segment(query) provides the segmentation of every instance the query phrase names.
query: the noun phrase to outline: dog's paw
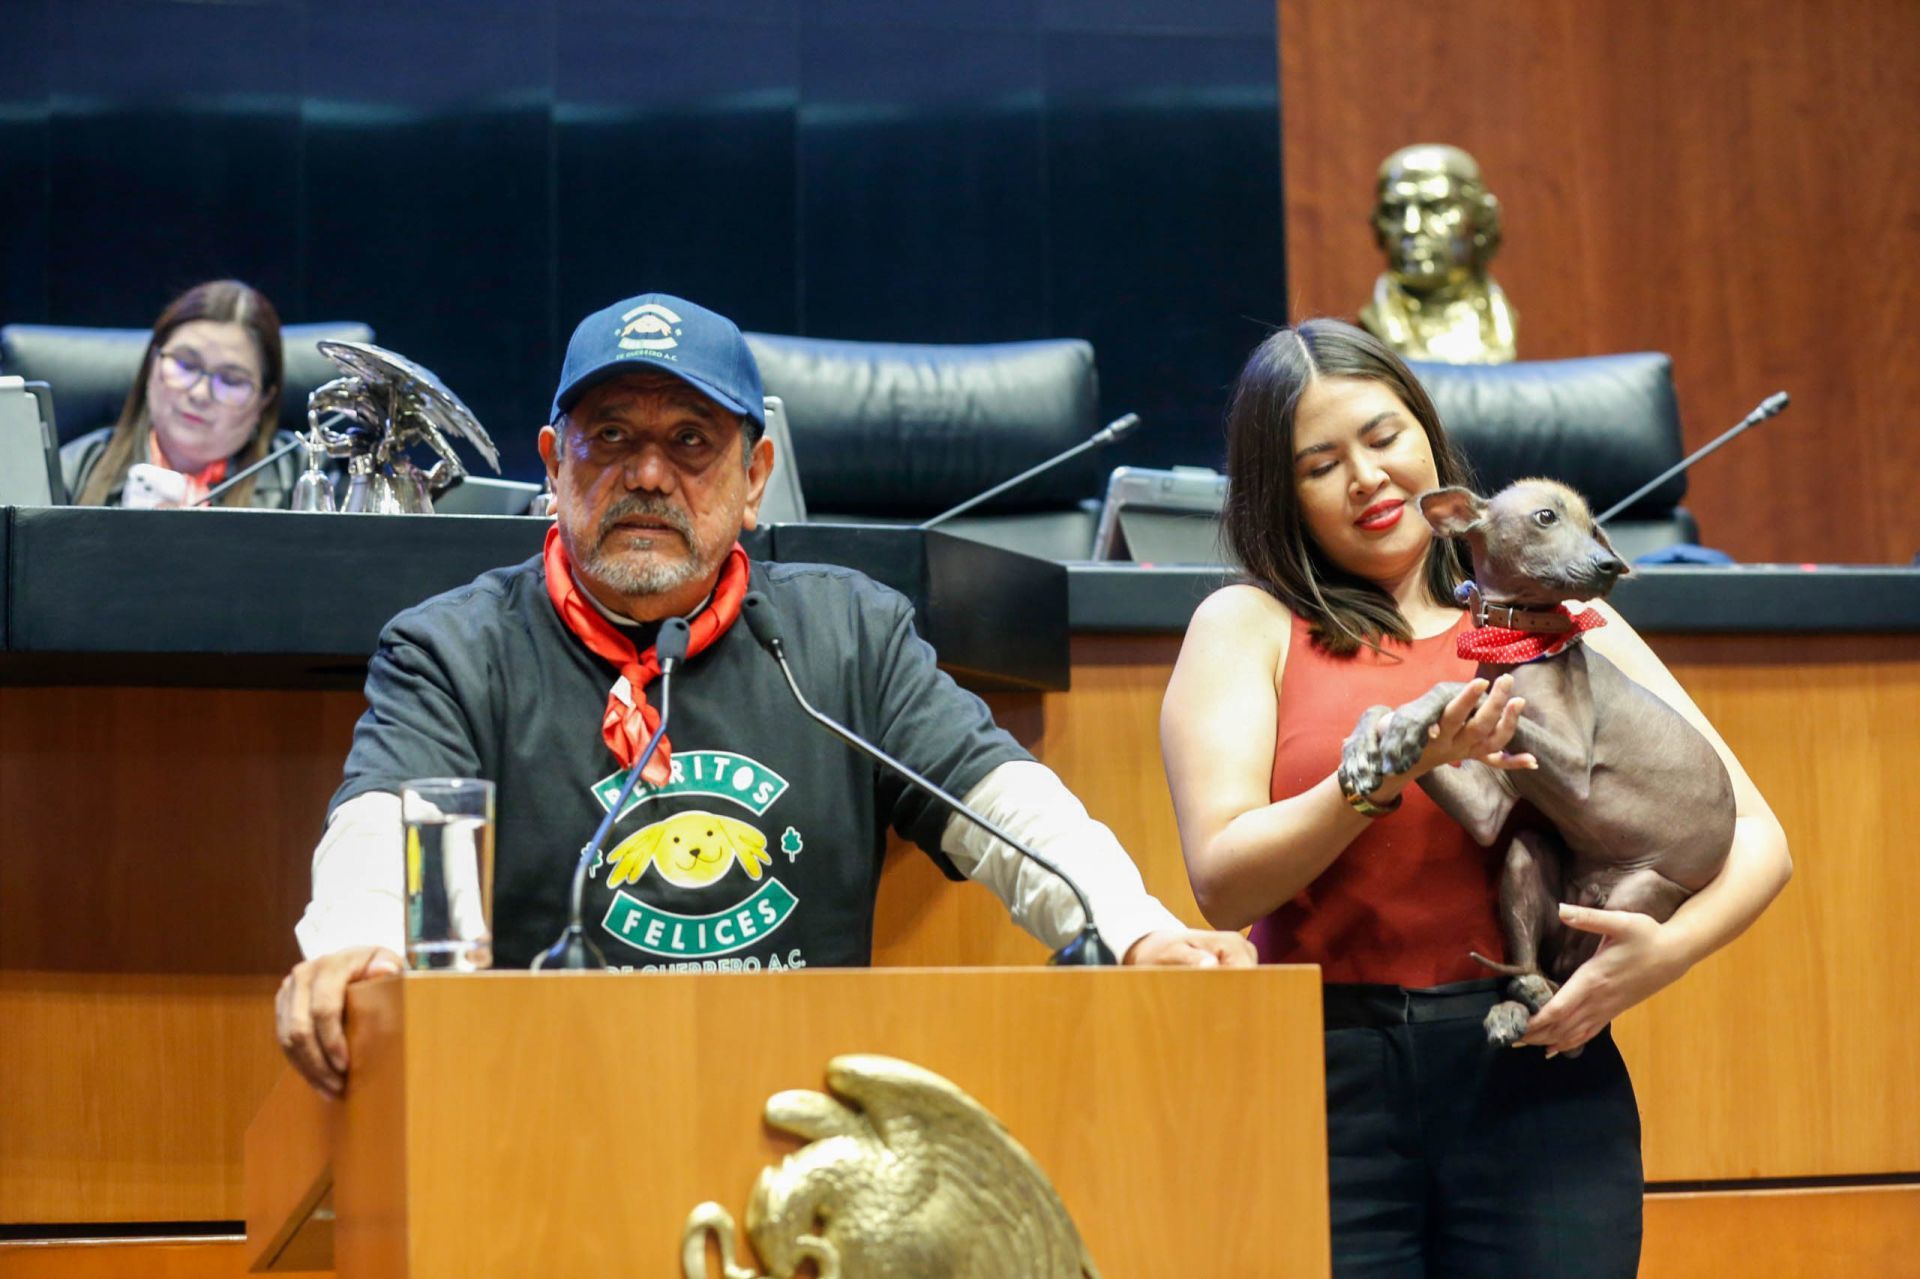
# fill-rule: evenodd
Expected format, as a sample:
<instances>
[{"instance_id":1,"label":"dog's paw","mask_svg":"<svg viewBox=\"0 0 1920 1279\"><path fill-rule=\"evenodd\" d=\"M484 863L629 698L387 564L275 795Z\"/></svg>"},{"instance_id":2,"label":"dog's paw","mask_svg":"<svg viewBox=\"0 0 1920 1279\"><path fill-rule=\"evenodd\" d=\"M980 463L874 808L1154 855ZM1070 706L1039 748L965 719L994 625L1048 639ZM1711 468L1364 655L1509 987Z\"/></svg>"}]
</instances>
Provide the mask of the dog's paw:
<instances>
[{"instance_id":1,"label":"dog's paw","mask_svg":"<svg viewBox=\"0 0 1920 1279\"><path fill-rule=\"evenodd\" d=\"M1525 1035L1530 1018L1530 1013L1526 1006L1518 1002L1508 1001L1493 1006L1484 1019L1483 1024L1489 1044L1499 1047L1510 1047Z\"/></svg>"},{"instance_id":2,"label":"dog's paw","mask_svg":"<svg viewBox=\"0 0 1920 1279\"><path fill-rule=\"evenodd\" d=\"M1430 741L1431 724L1423 717L1407 713L1408 707L1394 713L1382 728L1380 734L1379 757L1382 768L1389 776L1407 773L1418 763Z\"/></svg>"},{"instance_id":3,"label":"dog's paw","mask_svg":"<svg viewBox=\"0 0 1920 1279\"><path fill-rule=\"evenodd\" d=\"M1522 1004L1532 1012L1539 1012L1557 990L1556 985L1540 974L1529 973L1516 976L1507 984L1507 993L1514 1000Z\"/></svg>"},{"instance_id":4,"label":"dog's paw","mask_svg":"<svg viewBox=\"0 0 1920 1279\"><path fill-rule=\"evenodd\" d=\"M1368 796L1378 789L1384 779L1379 756L1378 728L1381 720L1390 714L1390 707L1374 706L1363 712L1356 727L1343 744L1338 774L1344 794Z\"/></svg>"}]
</instances>

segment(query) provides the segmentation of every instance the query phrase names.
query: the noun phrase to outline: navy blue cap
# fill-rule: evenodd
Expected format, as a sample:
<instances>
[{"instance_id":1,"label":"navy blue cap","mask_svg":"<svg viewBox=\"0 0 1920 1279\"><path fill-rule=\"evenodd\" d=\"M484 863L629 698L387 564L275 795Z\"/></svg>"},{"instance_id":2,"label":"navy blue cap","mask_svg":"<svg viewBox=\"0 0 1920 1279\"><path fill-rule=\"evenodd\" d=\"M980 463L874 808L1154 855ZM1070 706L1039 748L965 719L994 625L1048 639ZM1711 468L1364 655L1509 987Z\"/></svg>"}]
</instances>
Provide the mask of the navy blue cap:
<instances>
[{"instance_id":1,"label":"navy blue cap","mask_svg":"<svg viewBox=\"0 0 1920 1279\"><path fill-rule=\"evenodd\" d=\"M655 370L678 377L729 410L754 423L760 433L765 427L762 383L757 364L738 327L732 321L698 305L670 295L653 292L624 300L590 315L577 326L570 340L552 410L556 421L593 385L632 373Z\"/></svg>"}]
</instances>

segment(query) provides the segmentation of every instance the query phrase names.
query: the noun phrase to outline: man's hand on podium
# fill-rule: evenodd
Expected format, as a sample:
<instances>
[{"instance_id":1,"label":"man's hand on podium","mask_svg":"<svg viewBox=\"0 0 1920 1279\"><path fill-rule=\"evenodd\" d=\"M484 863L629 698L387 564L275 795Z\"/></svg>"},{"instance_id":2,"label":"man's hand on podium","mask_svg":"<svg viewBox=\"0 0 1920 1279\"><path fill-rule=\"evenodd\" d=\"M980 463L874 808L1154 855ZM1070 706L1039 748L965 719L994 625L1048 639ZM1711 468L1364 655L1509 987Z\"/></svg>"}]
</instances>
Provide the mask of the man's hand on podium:
<instances>
[{"instance_id":1,"label":"man's hand on podium","mask_svg":"<svg viewBox=\"0 0 1920 1279\"><path fill-rule=\"evenodd\" d=\"M298 964L281 984L276 998L276 1031L279 1044L292 1065L323 1095L337 1099L343 1095L348 1071L348 1050L344 1023L346 988L353 982L401 972L402 960L393 950L378 946L361 946L330 953Z\"/></svg>"},{"instance_id":2,"label":"man's hand on podium","mask_svg":"<svg viewBox=\"0 0 1920 1279\"><path fill-rule=\"evenodd\" d=\"M1186 929L1165 929L1145 934L1130 946L1122 962L1128 966L1251 967L1257 963L1256 950L1245 937L1235 932Z\"/></svg>"}]
</instances>

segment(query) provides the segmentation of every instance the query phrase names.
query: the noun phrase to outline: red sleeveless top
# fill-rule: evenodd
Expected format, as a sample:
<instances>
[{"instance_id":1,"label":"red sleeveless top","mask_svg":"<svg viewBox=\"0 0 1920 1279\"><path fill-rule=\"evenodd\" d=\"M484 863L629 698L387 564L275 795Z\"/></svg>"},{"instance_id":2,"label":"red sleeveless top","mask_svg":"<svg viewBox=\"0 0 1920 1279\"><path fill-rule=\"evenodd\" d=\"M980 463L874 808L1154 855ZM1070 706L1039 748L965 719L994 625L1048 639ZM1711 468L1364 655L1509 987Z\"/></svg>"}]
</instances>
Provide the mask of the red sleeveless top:
<instances>
[{"instance_id":1,"label":"red sleeveless top","mask_svg":"<svg viewBox=\"0 0 1920 1279\"><path fill-rule=\"evenodd\" d=\"M1503 959L1504 946L1496 912L1498 852L1477 846L1417 785L1406 787L1399 810L1371 821L1330 866L1293 900L1255 924L1250 935L1263 963L1319 963L1326 982L1389 983L1415 989L1488 976L1488 971L1470 958L1468 951ZM1337 769L1341 745L1367 706L1403 704L1442 681L1473 679L1477 664L1455 655L1456 627L1408 646L1386 639L1387 658L1365 647L1349 658L1334 658L1312 644L1307 623L1295 617L1281 684L1271 798L1275 801L1305 792Z\"/></svg>"}]
</instances>

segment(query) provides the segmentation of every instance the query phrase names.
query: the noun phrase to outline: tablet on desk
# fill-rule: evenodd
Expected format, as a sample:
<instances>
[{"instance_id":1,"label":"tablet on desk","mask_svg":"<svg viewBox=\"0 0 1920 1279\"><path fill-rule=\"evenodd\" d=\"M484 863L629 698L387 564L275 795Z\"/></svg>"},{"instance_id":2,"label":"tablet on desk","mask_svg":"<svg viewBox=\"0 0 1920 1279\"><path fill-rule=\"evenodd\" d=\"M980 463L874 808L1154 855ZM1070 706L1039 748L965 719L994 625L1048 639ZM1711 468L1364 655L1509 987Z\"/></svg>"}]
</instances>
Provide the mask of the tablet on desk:
<instances>
[{"instance_id":1,"label":"tablet on desk","mask_svg":"<svg viewBox=\"0 0 1920 1279\"><path fill-rule=\"evenodd\" d=\"M1215 565L1226 562L1218 521L1226 496L1227 477L1206 468L1178 467L1162 470L1121 466L1112 471L1095 535L1092 560L1127 560L1141 563Z\"/></svg>"},{"instance_id":2,"label":"tablet on desk","mask_svg":"<svg viewBox=\"0 0 1920 1279\"><path fill-rule=\"evenodd\" d=\"M542 488L540 484L466 476L459 484L432 498L435 514L476 515L525 515Z\"/></svg>"},{"instance_id":3,"label":"tablet on desk","mask_svg":"<svg viewBox=\"0 0 1920 1279\"><path fill-rule=\"evenodd\" d=\"M0 377L0 505L33 506L66 505L68 500L59 458L59 444L50 389L46 382L28 382L18 376Z\"/></svg>"}]
</instances>

